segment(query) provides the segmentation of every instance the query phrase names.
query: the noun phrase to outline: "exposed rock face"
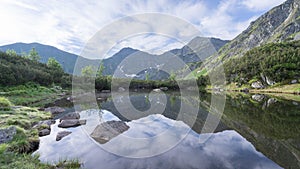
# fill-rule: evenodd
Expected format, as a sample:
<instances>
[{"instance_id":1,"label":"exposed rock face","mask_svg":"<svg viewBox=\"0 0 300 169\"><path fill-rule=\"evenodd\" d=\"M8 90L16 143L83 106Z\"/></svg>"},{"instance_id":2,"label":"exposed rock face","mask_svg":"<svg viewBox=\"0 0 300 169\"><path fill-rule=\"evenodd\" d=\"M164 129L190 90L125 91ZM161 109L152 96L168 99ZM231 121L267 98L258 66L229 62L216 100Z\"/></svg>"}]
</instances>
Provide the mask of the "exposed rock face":
<instances>
[{"instance_id":1,"label":"exposed rock face","mask_svg":"<svg viewBox=\"0 0 300 169\"><path fill-rule=\"evenodd\" d=\"M251 85L252 88L257 89L261 89L266 87L259 81L256 82L253 82Z\"/></svg>"},{"instance_id":2,"label":"exposed rock face","mask_svg":"<svg viewBox=\"0 0 300 169\"><path fill-rule=\"evenodd\" d=\"M69 113L60 118L60 121L65 120L76 119L80 119L80 114L77 112L71 112L73 113Z\"/></svg>"},{"instance_id":3,"label":"exposed rock face","mask_svg":"<svg viewBox=\"0 0 300 169\"><path fill-rule=\"evenodd\" d=\"M0 130L0 144L3 143L5 143L11 141L16 133L16 127L12 126L7 128L1 129Z\"/></svg>"},{"instance_id":4,"label":"exposed rock face","mask_svg":"<svg viewBox=\"0 0 300 169\"><path fill-rule=\"evenodd\" d=\"M56 141L59 141L64 137L72 133L73 132L67 131L60 131L58 134L57 132Z\"/></svg>"},{"instance_id":5,"label":"exposed rock face","mask_svg":"<svg viewBox=\"0 0 300 169\"><path fill-rule=\"evenodd\" d=\"M117 136L125 131L129 129L129 127L125 122L121 121L107 121L109 122L105 122L98 125L91 134L91 137L95 140L101 144L103 144L107 142L113 138Z\"/></svg>"},{"instance_id":6,"label":"exposed rock face","mask_svg":"<svg viewBox=\"0 0 300 169\"><path fill-rule=\"evenodd\" d=\"M71 119L67 120L62 120L60 124L57 126L63 128L76 127L81 125L85 125L86 124L86 120Z\"/></svg>"},{"instance_id":7,"label":"exposed rock face","mask_svg":"<svg viewBox=\"0 0 300 169\"><path fill-rule=\"evenodd\" d=\"M44 110L47 112L49 112L53 115L57 115L61 113L65 112L65 109L64 109L60 107L49 107Z\"/></svg>"},{"instance_id":8,"label":"exposed rock face","mask_svg":"<svg viewBox=\"0 0 300 169\"><path fill-rule=\"evenodd\" d=\"M272 9L251 23L249 27L234 39L219 50L218 54L214 55L211 61L206 62L207 65L211 67L219 64L232 57L236 56L240 57L244 55L248 51L263 44L274 42L291 41L295 39L298 32L300 32L300 0L288 0L280 5Z\"/></svg>"},{"instance_id":9,"label":"exposed rock face","mask_svg":"<svg viewBox=\"0 0 300 169\"><path fill-rule=\"evenodd\" d=\"M256 101L261 102L265 99L265 95L257 94L256 94L252 96L252 99Z\"/></svg>"}]
</instances>

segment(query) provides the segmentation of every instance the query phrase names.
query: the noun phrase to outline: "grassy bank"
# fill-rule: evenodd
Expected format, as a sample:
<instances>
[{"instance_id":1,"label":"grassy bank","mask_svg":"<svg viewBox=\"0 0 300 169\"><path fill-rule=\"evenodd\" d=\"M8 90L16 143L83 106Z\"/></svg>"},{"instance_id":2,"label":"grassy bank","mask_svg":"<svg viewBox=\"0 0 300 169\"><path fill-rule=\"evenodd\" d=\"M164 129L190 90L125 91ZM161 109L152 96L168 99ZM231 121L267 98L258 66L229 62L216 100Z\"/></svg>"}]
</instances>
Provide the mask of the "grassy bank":
<instances>
[{"instance_id":1,"label":"grassy bank","mask_svg":"<svg viewBox=\"0 0 300 169\"><path fill-rule=\"evenodd\" d=\"M47 87L41 86L37 84L32 83L28 83L24 85L15 86L11 87L0 87L0 96L8 98L14 105L18 105L36 107L40 107L52 102L62 95L67 95L65 94L71 93L67 90L62 90L59 86Z\"/></svg>"},{"instance_id":2,"label":"grassy bank","mask_svg":"<svg viewBox=\"0 0 300 169\"><path fill-rule=\"evenodd\" d=\"M225 87L227 91L240 91L246 89L246 88L250 90L248 91L251 93L275 93L292 94L300 94L300 84L287 84L281 85L283 84L277 84L273 86L270 86L264 89L251 89L251 86L249 85L243 85L239 87L232 83ZM206 89L212 89L210 88L212 87L208 88Z\"/></svg>"},{"instance_id":3,"label":"grassy bank","mask_svg":"<svg viewBox=\"0 0 300 169\"><path fill-rule=\"evenodd\" d=\"M18 168L26 169L42 169L71 168L80 168L80 164L77 160L65 161L67 160L62 161L55 165L50 164L46 164L40 163L38 156L32 156L31 153L37 149L39 145L38 129L33 127L37 122L51 118L51 114L43 111L40 111L36 108L21 106L18 105L36 105L43 106L43 103L50 102L56 98L59 93L61 93L61 90L55 89L51 89L40 86L28 86L23 86L14 87L6 88L1 88L0 105L0 128L2 129L12 127L16 128L16 133L11 140L5 143L0 144L0 169L20 169Z\"/></svg>"}]
</instances>

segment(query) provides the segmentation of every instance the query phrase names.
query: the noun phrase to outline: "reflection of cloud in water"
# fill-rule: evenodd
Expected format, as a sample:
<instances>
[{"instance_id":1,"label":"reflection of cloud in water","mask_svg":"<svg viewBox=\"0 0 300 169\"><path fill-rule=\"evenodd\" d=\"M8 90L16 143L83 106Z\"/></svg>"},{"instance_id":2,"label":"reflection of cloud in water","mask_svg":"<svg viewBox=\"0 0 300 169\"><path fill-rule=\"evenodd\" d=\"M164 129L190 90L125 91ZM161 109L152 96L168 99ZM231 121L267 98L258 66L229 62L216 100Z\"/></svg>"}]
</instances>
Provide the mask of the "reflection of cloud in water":
<instances>
[{"instance_id":1,"label":"reflection of cloud in water","mask_svg":"<svg viewBox=\"0 0 300 169\"><path fill-rule=\"evenodd\" d=\"M165 153L153 157L140 159L124 158L107 152L96 144L83 132L82 127L68 129L74 132L57 143L55 140L56 132L66 129L57 128L57 123L52 128L52 133L48 136L42 137L39 151L41 160L46 161L56 161L65 157L74 158L78 157L84 164L84 168L99 169L103 168L108 169L124 168L128 169L155 168L173 169L180 168L267 168L281 168L256 150L252 145L235 131L225 131L213 134L211 138L203 144L198 144L199 135L192 131L175 147ZM146 117L132 122L127 123L131 128L122 134L131 137L143 138L148 137L156 138L154 135L162 133L166 128L171 129L173 134L165 135L156 139L145 140L144 145L135 145L136 147L130 147L119 136L113 139L105 145L113 146L129 154L134 153L140 154L144 151L155 151L160 148L162 144L172 144L172 140L182 137L182 132L186 130L188 126L181 122L176 122L161 115L153 115ZM117 120L117 118L105 110L101 116L103 121ZM88 119L87 126L99 123L99 119L94 116L90 116L86 115L84 118ZM148 123L142 124L143 120L148 121L152 119L153 121L150 126ZM136 146L139 151L133 152L133 149L137 151ZM172 127L175 122L176 127Z\"/></svg>"}]
</instances>

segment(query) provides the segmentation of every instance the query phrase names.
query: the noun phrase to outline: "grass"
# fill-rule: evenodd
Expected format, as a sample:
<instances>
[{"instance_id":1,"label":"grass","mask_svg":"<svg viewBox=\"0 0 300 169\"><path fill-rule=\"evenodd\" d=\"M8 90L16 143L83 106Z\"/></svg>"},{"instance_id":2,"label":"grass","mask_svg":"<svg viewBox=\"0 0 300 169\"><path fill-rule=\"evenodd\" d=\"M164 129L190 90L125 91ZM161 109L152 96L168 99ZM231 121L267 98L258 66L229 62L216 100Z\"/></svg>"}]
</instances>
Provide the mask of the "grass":
<instances>
[{"instance_id":1,"label":"grass","mask_svg":"<svg viewBox=\"0 0 300 169\"><path fill-rule=\"evenodd\" d=\"M32 126L40 121L48 119L51 117L51 113L40 111L35 108L26 107L20 106L13 106L7 98L1 96L1 104L3 108L4 105L10 109L0 109L0 127L5 128L11 126L16 126L16 134L11 141L0 145L0 169L20 169L18 168L26 169L51 169L62 168L67 169L80 168L81 165L78 160L60 160L56 165L48 164L44 164L39 162L38 156L31 156L30 152L34 151L39 143L39 138L37 129L32 128ZM23 96L23 92L13 92L15 96L17 93ZM41 128L46 127L42 125Z\"/></svg>"},{"instance_id":2,"label":"grass","mask_svg":"<svg viewBox=\"0 0 300 169\"><path fill-rule=\"evenodd\" d=\"M56 87L51 88L47 88L36 84L30 83L27 84L18 86L8 87L0 87L0 96L8 98L14 105L32 106L37 107L42 106L48 103L50 103L57 99L58 95L64 92L63 90Z\"/></svg>"},{"instance_id":3,"label":"grass","mask_svg":"<svg viewBox=\"0 0 300 169\"><path fill-rule=\"evenodd\" d=\"M251 92L259 92L276 93L282 93L295 94L300 93L300 84L288 84L284 85L278 85L271 87L269 87L265 89L255 90L251 90Z\"/></svg>"}]
</instances>

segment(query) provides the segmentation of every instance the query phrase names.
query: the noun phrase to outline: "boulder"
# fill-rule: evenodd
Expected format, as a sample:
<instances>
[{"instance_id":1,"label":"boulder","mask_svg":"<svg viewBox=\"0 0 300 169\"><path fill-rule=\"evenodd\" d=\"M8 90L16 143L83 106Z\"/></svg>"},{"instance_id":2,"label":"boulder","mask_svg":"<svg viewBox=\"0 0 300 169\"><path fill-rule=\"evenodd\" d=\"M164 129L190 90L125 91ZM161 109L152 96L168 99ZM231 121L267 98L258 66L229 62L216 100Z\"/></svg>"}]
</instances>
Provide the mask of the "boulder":
<instances>
[{"instance_id":1,"label":"boulder","mask_svg":"<svg viewBox=\"0 0 300 169\"><path fill-rule=\"evenodd\" d=\"M81 125L85 125L86 124L86 120L71 119L67 120L62 120L60 124L57 126L63 128L76 127Z\"/></svg>"},{"instance_id":2,"label":"boulder","mask_svg":"<svg viewBox=\"0 0 300 169\"><path fill-rule=\"evenodd\" d=\"M66 110L60 107L54 106L56 107L49 107L44 109L46 110L44 111L49 112L53 115L57 115L66 111Z\"/></svg>"},{"instance_id":3,"label":"boulder","mask_svg":"<svg viewBox=\"0 0 300 169\"><path fill-rule=\"evenodd\" d=\"M60 118L60 121L65 120L76 119L80 119L80 114L77 112L71 112L73 113L69 113Z\"/></svg>"},{"instance_id":4,"label":"boulder","mask_svg":"<svg viewBox=\"0 0 300 169\"><path fill-rule=\"evenodd\" d=\"M257 89L262 89L266 87L259 81L256 82L253 82L251 85L252 88Z\"/></svg>"},{"instance_id":5,"label":"boulder","mask_svg":"<svg viewBox=\"0 0 300 169\"><path fill-rule=\"evenodd\" d=\"M117 136L125 131L129 129L129 127L125 122L121 121L116 121L112 120L114 121L110 121L102 123L98 125L97 126L91 134L91 136L93 139L101 144L103 144L107 142L113 138Z\"/></svg>"},{"instance_id":6,"label":"boulder","mask_svg":"<svg viewBox=\"0 0 300 169\"><path fill-rule=\"evenodd\" d=\"M56 141L59 141L64 137L72 133L73 132L67 131L61 131L59 132L58 132L56 137Z\"/></svg>"},{"instance_id":7,"label":"boulder","mask_svg":"<svg viewBox=\"0 0 300 169\"><path fill-rule=\"evenodd\" d=\"M11 141L16 133L16 128L15 126L11 126L11 127L0 129L0 144L3 143L5 143Z\"/></svg>"},{"instance_id":8,"label":"boulder","mask_svg":"<svg viewBox=\"0 0 300 169\"><path fill-rule=\"evenodd\" d=\"M50 134L51 130L49 129L43 129L39 131L39 135L40 137L45 136Z\"/></svg>"}]
</instances>

